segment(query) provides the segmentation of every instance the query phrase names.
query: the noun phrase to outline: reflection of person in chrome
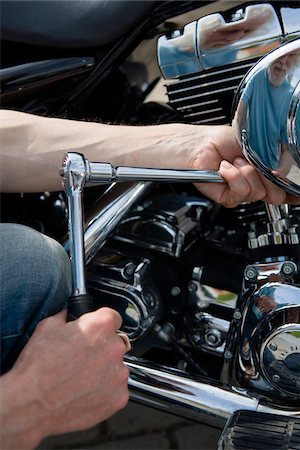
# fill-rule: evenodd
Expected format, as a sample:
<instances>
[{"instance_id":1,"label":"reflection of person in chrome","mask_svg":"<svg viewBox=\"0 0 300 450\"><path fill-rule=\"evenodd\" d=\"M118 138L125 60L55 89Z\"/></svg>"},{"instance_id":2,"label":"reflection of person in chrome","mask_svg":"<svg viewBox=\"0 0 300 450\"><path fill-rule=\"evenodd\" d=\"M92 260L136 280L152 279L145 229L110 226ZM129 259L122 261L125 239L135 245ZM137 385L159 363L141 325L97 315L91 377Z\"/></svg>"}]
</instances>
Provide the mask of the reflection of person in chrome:
<instances>
[{"instance_id":1,"label":"reflection of person in chrome","mask_svg":"<svg viewBox=\"0 0 300 450\"><path fill-rule=\"evenodd\" d=\"M290 77L298 62L300 50L289 53L277 59L270 64L268 68L257 73L249 82L244 91L237 113L241 115L242 128L246 128L249 135L249 142L252 149L260 158L263 165L272 170L281 176L286 176L289 172L294 161L287 148L287 134L286 125L288 108L292 93L292 88L289 81ZM246 107L248 111L246 114Z\"/></svg>"},{"instance_id":2,"label":"reflection of person in chrome","mask_svg":"<svg viewBox=\"0 0 300 450\"><path fill-rule=\"evenodd\" d=\"M246 8L245 17L234 22L226 23L223 17L219 14L210 15L200 20L200 25L199 44L201 52L201 59L202 63L205 68L214 67L235 62L239 48L235 44L241 45L241 41L245 41L259 35L264 36L265 31L273 26L275 14L273 8L269 5L251 5Z\"/></svg>"}]
</instances>

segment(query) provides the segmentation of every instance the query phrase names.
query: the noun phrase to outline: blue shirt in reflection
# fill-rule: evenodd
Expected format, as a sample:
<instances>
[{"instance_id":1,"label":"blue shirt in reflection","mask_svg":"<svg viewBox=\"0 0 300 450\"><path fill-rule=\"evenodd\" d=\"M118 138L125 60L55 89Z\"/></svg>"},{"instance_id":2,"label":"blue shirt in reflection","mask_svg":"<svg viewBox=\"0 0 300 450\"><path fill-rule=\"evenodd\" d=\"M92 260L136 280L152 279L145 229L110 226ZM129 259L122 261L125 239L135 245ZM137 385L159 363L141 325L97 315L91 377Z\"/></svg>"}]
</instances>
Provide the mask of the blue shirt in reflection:
<instances>
[{"instance_id":1,"label":"blue shirt in reflection","mask_svg":"<svg viewBox=\"0 0 300 450\"><path fill-rule=\"evenodd\" d=\"M292 93L292 89L289 83L285 80L280 86L276 87L272 86L268 77L267 68L258 73L250 81L242 95L242 100L244 104L248 106L247 121L247 128L249 135L249 141L251 147L261 159L262 163L269 168L273 169L277 169L280 161L281 149L281 143L287 143L287 137L286 124L288 108Z\"/></svg>"},{"instance_id":2,"label":"blue shirt in reflection","mask_svg":"<svg viewBox=\"0 0 300 450\"><path fill-rule=\"evenodd\" d=\"M217 67L233 63L236 61L237 55L237 50L235 49L228 49L223 48L218 50L212 51L212 50L205 52L206 51L201 51L200 55L200 59L203 67L206 69Z\"/></svg>"}]
</instances>

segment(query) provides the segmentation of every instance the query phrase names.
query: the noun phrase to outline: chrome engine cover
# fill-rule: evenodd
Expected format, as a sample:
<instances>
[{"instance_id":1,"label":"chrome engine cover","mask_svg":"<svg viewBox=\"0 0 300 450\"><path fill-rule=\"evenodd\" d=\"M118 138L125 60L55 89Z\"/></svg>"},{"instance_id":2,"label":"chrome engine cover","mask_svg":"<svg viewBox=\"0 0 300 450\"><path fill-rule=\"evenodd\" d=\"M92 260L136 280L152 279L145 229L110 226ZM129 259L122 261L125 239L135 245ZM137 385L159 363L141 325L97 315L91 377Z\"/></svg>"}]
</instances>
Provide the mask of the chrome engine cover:
<instances>
[{"instance_id":1,"label":"chrome engine cover","mask_svg":"<svg viewBox=\"0 0 300 450\"><path fill-rule=\"evenodd\" d=\"M251 270L256 268L256 280L246 280L245 285L246 289L243 298L244 307L241 311L241 319L232 324L231 336L236 335L239 343L233 359L233 378L242 386L258 392L267 398L286 403L299 402L300 394L300 287L288 283L288 276L284 275L283 271L296 266L291 262L273 263L251 266ZM231 353L228 348L225 354L225 358L229 359Z\"/></svg>"},{"instance_id":2,"label":"chrome engine cover","mask_svg":"<svg viewBox=\"0 0 300 450\"><path fill-rule=\"evenodd\" d=\"M167 81L166 86L169 99L169 105L183 118L185 122L197 124L229 124L231 117L231 107L234 94L245 74L261 57L282 44L300 36L300 9L296 1L294 7L282 5L276 9L273 4L265 3L256 5L240 4L229 12L215 13L202 17L187 24L181 29L174 30L158 39L158 62L163 76Z\"/></svg>"}]
</instances>

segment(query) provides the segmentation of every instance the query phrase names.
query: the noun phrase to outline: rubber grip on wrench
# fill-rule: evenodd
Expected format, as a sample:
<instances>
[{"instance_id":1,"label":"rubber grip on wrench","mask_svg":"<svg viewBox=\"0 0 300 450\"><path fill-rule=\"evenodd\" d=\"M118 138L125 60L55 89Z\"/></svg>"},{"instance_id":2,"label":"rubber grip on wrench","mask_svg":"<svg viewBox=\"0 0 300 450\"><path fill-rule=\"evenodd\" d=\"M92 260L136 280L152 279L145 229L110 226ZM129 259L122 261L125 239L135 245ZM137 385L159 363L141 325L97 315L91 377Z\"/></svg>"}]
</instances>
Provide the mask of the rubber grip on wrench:
<instances>
[{"instance_id":1,"label":"rubber grip on wrench","mask_svg":"<svg viewBox=\"0 0 300 450\"><path fill-rule=\"evenodd\" d=\"M67 321L72 321L77 319L84 314L90 312L94 311L94 305L92 296L88 294L79 294L81 295L76 295L70 296L68 299L67 314Z\"/></svg>"}]
</instances>

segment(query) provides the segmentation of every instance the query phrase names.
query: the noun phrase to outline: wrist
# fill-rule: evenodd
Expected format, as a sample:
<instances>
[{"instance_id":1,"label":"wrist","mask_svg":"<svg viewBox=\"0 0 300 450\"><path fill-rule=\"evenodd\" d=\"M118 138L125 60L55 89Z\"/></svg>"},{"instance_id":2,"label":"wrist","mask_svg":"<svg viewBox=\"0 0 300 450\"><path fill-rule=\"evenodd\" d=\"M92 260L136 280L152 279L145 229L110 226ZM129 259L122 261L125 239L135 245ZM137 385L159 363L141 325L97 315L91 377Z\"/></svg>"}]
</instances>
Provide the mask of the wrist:
<instances>
[{"instance_id":1,"label":"wrist","mask_svg":"<svg viewBox=\"0 0 300 450\"><path fill-rule=\"evenodd\" d=\"M39 398L38 392L35 388L35 383L33 374L20 374L14 368L11 371L1 377L0 384L1 406L1 448L10 449L31 449L36 447L42 439L48 435L46 415L42 408Z\"/></svg>"},{"instance_id":2,"label":"wrist","mask_svg":"<svg viewBox=\"0 0 300 450\"><path fill-rule=\"evenodd\" d=\"M192 168L194 159L196 156L200 140L204 129L200 126L196 127L192 125L175 123L161 125L147 126L123 127L124 136L126 144L122 147L121 152L118 156L118 165L166 168Z\"/></svg>"}]
</instances>

